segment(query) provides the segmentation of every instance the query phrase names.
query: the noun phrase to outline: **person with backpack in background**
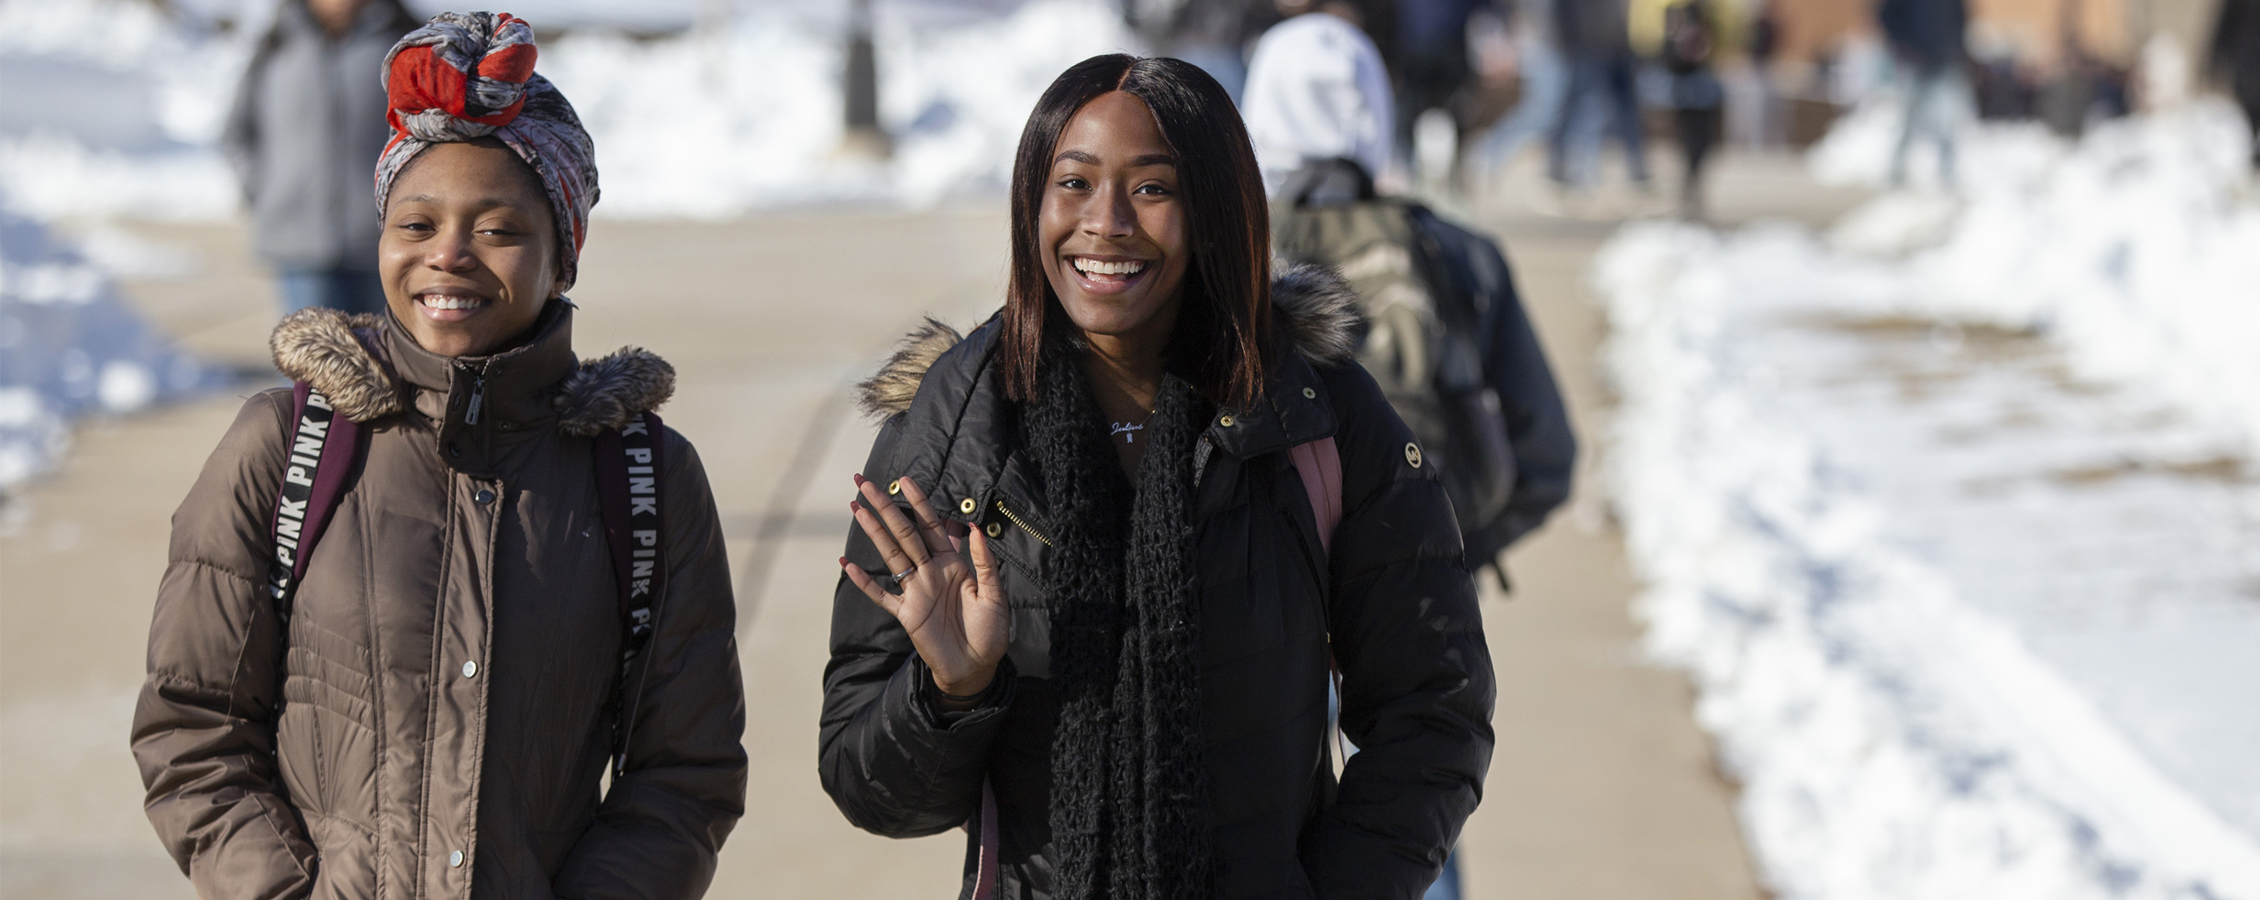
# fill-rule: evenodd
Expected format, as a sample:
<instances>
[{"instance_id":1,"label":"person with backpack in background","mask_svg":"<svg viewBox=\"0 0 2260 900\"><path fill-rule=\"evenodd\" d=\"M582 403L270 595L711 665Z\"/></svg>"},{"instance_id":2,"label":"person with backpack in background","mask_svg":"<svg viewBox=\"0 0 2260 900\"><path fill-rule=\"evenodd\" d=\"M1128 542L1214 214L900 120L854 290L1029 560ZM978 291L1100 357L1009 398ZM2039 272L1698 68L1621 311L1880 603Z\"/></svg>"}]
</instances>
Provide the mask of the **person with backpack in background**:
<instances>
[{"instance_id":1,"label":"person with backpack in background","mask_svg":"<svg viewBox=\"0 0 2260 900\"><path fill-rule=\"evenodd\" d=\"M386 92L378 77L388 49L419 23L397 0L285 0L276 8L276 19L247 64L225 120L220 145L235 171L251 215L253 244L258 255L275 268L286 314L317 305L359 315L383 312L386 297L374 266L379 226L366 210L368 177L390 135L385 123Z\"/></svg>"},{"instance_id":2,"label":"person with backpack in background","mask_svg":"<svg viewBox=\"0 0 2260 900\"><path fill-rule=\"evenodd\" d=\"M1498 553L1539 525L1568 496L1576 451L1568 417L1501 250L1490 239L1447 221L1421 204L1377 192L1371 167L1378 151L1364 137L1389 120L1390 98L1358 75L1375 65L1370 43L1293 40L1295 32L1265 35L1252 58L1246 120L1269 190L1274 247L1281 259L1337 268L1354 290L1365 321L1359 359L1444 472L1472 569L1491 567L1504 584Z\"/></svg>"},{"instance_id":3,"label":"person with backpack in background","mask_svg":"<svg viewBox=\"0 0 2260 900\"><path fill-rule=\"evenodd\" d=\"M531 26L508 15L445 13L408 35L384 59L393 138L374 170L386 312L354 316L315 307L284 319L271 340L277 367L298 384L250 398L174 516L169 562L157 596L131 739L154 829L202 897L532 897L691 898L706 891L724 839L744 810L747 761L730 576L718 517L697 452L650 413L673 392L673 368L634 347L584 363L572 349L572 287L598 185L591 142L566 99L538 74Z\"/></svg>"},{"instance_id":4,"label":"person with backpack in background","mask_svg":"<svg viewBox=\"0 0 2260 900\"><path fill-rule=\"evenodd\" d=\"M821 782L851 823L877 834L907 838L967 828L961 897L1150 900L1415 896L1431 882L1479 797L1492 750L1493 675L1476 598L1437 471L1352 355L1350 299L1337 279L1310 267L1273 269L1260 173L1231 99L1217 82L1187 61L1108 55L1073 65L1044 92L1022 133L1012 177L1010 275L1003 311L966 335L929 322L862 388L865 409L884 419L861 475L834 604L818 759ZM1342 732L1364 748L1337 771L1327 729L1329 685L1339 671Z\"/></svg>"}]
</instances>

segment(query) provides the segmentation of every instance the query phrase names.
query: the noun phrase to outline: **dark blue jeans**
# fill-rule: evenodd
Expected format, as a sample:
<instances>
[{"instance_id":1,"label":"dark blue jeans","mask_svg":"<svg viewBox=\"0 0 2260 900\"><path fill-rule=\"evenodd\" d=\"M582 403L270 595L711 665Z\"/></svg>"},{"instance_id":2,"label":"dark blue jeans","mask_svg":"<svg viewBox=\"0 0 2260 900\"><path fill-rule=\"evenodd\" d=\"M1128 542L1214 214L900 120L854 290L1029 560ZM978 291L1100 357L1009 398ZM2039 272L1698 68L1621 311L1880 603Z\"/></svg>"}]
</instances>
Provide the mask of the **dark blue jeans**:
<instances>
[{"instance_id":1,"label":"dark blue jeans","mask_svg":"<svg viewBox=\"0 0 2260 900\"><path fill-rule=\"evenodd\" d=\"M348 313L381 313L387 307L381 279L375 272L345 269L285 269L278 273L284 304L284 315L315 306L332 308Z\"/></svg>"},{"instance_id":2,"label":"dark blue jeans","mask_svg":"<svg viewBox=\"0 0 2260 900\"><path fill-rule=\"evenodd\" d=\"M1574 53L1568 55L1569 84L1560 117L1555 121L1549 145L1549 176L1560 185L1589 185L1597 176L1598 158L1604 136L1613 136L1621 143L1632 181L1645 184L1649 179L1645 156L1644 133L1636 92L1634 60L1630 54Z\"/></svg>"}]
</instances>

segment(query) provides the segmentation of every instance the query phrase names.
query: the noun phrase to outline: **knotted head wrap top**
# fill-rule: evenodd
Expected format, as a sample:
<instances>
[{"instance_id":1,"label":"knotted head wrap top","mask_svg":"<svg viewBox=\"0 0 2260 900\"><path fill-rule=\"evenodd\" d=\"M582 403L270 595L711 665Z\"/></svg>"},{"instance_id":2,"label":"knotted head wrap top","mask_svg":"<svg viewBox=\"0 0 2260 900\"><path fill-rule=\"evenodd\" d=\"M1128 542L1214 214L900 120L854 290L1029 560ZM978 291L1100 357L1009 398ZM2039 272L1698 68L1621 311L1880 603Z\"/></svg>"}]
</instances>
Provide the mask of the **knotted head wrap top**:
<instances>
[{"instance_id":1,"label":"knotted head wrap top","mask_svg":"<svg viewBox=\"0 0 2260 900\"><path fill-rule=\"evenodd\" d=\"M393 134L375 171L375 198L382 217L394 181L416 155L435 143L469 141L489 136L499 139L531 167L544 187L558 234L559 272L568 289L575 280L589 213L600 195L591 139L564 95L534 70L537 53L532 26L508 13L442 13L401 39L388 53L383 73Z\"/></svg>"}]
</instances>

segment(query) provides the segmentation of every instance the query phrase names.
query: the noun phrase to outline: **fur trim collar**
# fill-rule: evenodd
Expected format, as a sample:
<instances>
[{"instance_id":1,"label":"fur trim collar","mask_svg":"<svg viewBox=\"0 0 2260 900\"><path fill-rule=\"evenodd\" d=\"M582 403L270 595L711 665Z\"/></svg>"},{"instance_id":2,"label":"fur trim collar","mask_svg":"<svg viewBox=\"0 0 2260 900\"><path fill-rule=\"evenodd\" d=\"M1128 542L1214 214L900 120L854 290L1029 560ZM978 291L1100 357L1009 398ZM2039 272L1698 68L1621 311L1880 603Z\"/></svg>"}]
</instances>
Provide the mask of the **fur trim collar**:
<instances>
[{"instance_id":1,"label":"fur trim collar","mask_svg":"<svg viewBox=\"0 0 2260 900\"><path fill-rule=\"evenodd\" d=\"M310 308L285 317L271 336L270 347L276 368L293 381L304 381L330 399L339 413L362 423L409 409L406 386L372 347L380 332L392 327L384 315L351 315L325 308ZM655 410L671 397L676 377L671 365L656 355L636 347L625 347L609 356L585 361L556 387L550 403L557 415L557 430L570 435L589 436L622 426L643 412Z\"/></svg>"},{"instance_id":2,"label":"fur trim collar","mask_svg":"<svg viewBox=\"0 0 2260 900\"><path fill-rule=\"evenodd\" d=\"M1355 359L1363 320L1354 291L1334 270L1308 264L1275 262L1271 296L1293 350L1313 365L1337 365ZM908 411L927 372L944 353L965 339L960 331L929 317L900 342L892 356L874 375L857 385L859 406L869 416L882 419Z\"/></svg>"}]
</instances>

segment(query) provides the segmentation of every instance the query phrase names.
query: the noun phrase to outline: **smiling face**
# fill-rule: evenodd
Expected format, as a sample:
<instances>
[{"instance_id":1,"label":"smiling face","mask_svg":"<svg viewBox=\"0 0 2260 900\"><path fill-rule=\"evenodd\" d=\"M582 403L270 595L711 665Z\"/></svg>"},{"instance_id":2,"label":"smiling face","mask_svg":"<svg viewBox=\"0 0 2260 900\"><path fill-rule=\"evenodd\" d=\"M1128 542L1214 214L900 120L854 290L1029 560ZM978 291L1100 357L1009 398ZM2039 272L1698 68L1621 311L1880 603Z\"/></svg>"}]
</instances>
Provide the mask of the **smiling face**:
<instances>
[{"instance_id":1,"label":"smiling face","mask_svg":"<svg viewBox=\"0 0 2260 900\"><path fill-rule=\"evenodd\" d=\"M1086 334L1160 350L1173 326L1190 257L1177 161L1145 102L1130 93L1115 90L1091 100L1074 115L1056 143L1038 215L1037 228L1048 281L1071 320Z\"/></svg>"},{"instance_id":2,"label":"smiling face","mask_svg":"<svg viewBox=\"0 0 2260 900\"><path fill-rule=\"evenodd\" d=\"M390 311L424 350L447 357L487 355L534 324L549 298L562 294L565 286L558 276L556 231L546 196L527 165L500 142L440 143L422 151L393 185L379 248L379 265Z\"/></svg>"}]
</instances>

